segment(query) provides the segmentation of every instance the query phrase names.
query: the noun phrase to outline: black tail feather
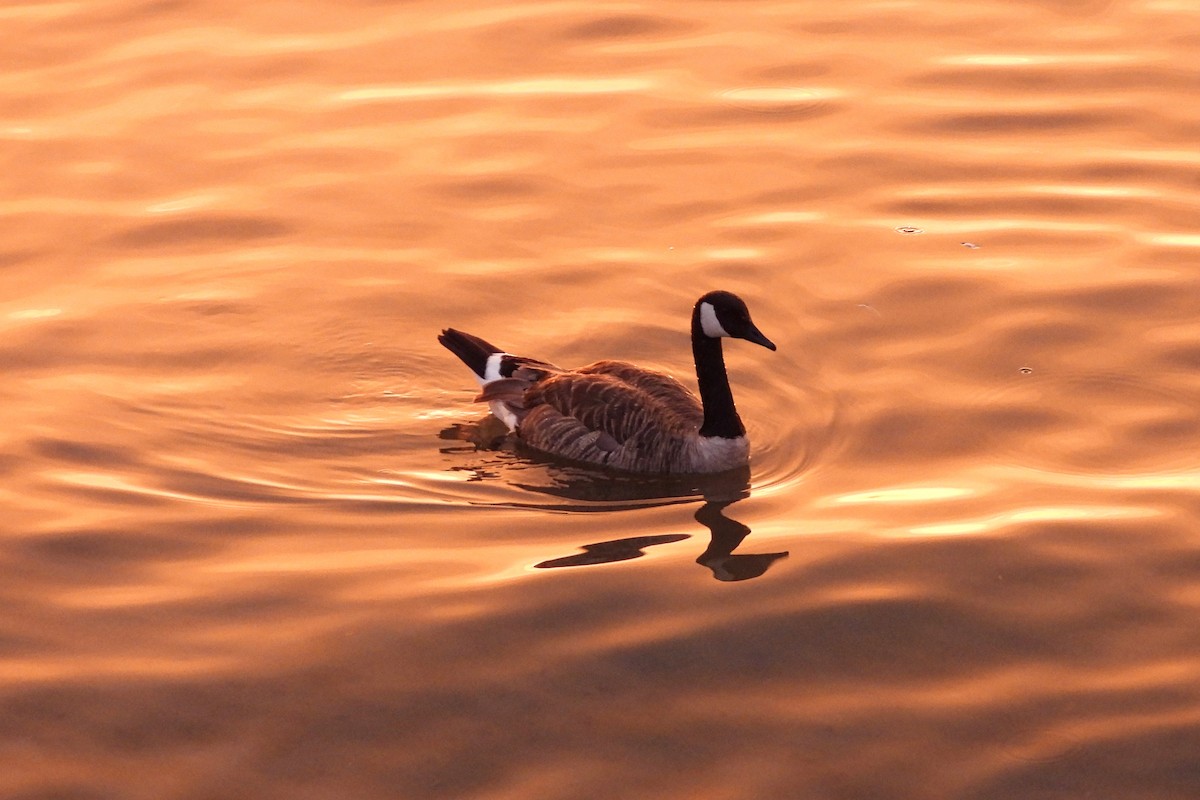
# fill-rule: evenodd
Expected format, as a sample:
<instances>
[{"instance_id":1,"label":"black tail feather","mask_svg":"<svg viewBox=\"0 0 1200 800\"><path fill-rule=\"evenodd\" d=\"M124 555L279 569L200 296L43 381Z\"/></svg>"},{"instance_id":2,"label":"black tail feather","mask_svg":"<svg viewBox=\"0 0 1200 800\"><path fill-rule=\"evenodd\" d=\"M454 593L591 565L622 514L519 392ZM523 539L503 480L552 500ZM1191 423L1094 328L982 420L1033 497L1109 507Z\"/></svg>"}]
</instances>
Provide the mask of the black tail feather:
<instances>
[{"instance_id":1,"label":"black tail feather","mask_svg":"<svg viewBox=\"0 0 1200 800\"><path fill-rule=\"evenodd\" d=\"M448 327L438 337L438 341L453 353L462 361L479 377L483 379L488 359L493 353L504 352L499 348L478 337Z\"/></svg>"}]
</instances>

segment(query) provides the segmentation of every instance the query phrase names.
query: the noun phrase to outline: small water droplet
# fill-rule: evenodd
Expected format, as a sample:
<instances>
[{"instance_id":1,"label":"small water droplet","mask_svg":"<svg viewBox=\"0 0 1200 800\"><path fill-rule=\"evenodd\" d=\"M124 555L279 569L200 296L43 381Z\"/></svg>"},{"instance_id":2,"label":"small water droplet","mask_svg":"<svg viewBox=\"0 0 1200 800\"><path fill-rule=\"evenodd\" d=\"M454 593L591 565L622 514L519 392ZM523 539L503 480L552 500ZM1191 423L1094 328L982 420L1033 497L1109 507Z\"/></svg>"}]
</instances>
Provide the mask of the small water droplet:
<instances>
[{"instance_id":1,"label":"small water droplet","mask_svg":"<svg viewBox=\"0 0 1200 800\"><path fill-rule=\"evenodd\" d=\"M964 247L971 249L979 249L980 246L974 243L965 241L960 243Z\"/></svg>"},{"instance_id":2,"label":"small water droplet","mask_svg":"<svg viewBox=\"0 0 1200 800\"><path fill-rule=\"evenodd\" d=\"M1026 375L1032 374L1033 372L1032 368L1027 367L1023 367L1019 369L1019 373Z\"/></svg>"},{"instance_id":3,"label":"small water droplet","mask_svg":"<svg viewBox=\"0 0 1200 800\"><path fill-rule=\"evenodd\" d=\"M903 235L917 235L925 232L921 228L910 226L902 226L895 228L895 231Z\"/></svg>"}]
</instances>

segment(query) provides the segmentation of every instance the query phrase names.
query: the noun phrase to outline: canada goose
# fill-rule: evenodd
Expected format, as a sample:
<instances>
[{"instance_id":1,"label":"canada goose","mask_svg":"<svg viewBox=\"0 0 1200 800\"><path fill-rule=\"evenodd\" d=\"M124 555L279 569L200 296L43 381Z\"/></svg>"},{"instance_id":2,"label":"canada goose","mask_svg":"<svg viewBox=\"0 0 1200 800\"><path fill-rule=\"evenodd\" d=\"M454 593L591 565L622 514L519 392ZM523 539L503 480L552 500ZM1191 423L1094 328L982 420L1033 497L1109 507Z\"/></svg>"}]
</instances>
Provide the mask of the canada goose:
<instances>
[{"instance_id":1,"label":"canada goose","mask_svg":"<svg viewBox=\"0 0 1200 800\"><path fill-rule=\"evenodd\" d=\"M721 337L743 338L774 351L777 347L757 329L743 300L728 291L712 291L699 298L692 312L691 335L700 399L671 376L621 361L600 361L575 370L565 370L544 362L509 354L479 338L453 329L445 329L437 339L474 372L482 388L476 402L488 402L492 412L533 449L565 458L637 473L714 473L745 466L749 459L749 447L744 426L736 410L725 368Z\"/></svg>"}]
</instances>

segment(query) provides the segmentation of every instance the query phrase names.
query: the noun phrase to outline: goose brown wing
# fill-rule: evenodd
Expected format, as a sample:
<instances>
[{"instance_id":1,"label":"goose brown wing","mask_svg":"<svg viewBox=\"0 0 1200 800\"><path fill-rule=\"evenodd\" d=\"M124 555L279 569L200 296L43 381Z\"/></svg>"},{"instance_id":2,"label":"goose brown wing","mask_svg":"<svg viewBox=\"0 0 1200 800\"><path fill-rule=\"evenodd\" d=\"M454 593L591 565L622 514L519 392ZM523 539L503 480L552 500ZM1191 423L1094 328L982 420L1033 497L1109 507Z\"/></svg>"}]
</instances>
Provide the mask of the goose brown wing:
<instances>
[{"instance_id":1,"label":"goose brown wing","mask_svg":"<svg viewBox=\"0 0 1200 800\"><path fill-rule=\"evenodd\" d=\"M544 379L548 376L563 372L562 368L549 363L529 358L504 354L501 358L499 372L502 377L525 381L531 384Z\"/></svg>"},{"instance_id":2,"label":"goose brown wing","mask_svg":"<svg viewBox=\"0 0 1200 800\"><path fill-rule=\"evenodd\" d=\"M547 378L530 389L525 396L527 410L519 426L520 438L535 449L573 460L644 472L670 472L687 463L684 459L689 444L695 437L703 414L698 402L690 394L674 403L664 402L610 374L582 374L573 372Z\"/></svg>"},{"instance_id":3,"label":"goose brown wing","mask_svg":"<svg viewBox=\"0 0 1200 800\"><path fill-rule=\"evenodd\" d=\"M546 404L561 415L576 420L588 430L603 434L621 444L633 439L646 442L664 437L682 437L693 433L702 422L703 412L698 400L685 390L681 392L665 383L656 383L648 389L628 382L618 375L608 371L578 371L548 377L531 387L525 395L526 409Z\"/></svg>"},{"instance_id":4,"label":"goose brown wing","mask_svg":"<svg viewBox=\"0 0 1200 800\"><path fill-rule=\"evenodd\" d=\"M703 421L703 409L695 395L679 381L668 374L644 368L628 362L608 360L602 360L574 371L579 374L610 375L641 392L648 400L686 416L698 427Z\"/></svg>"}]
</instances>

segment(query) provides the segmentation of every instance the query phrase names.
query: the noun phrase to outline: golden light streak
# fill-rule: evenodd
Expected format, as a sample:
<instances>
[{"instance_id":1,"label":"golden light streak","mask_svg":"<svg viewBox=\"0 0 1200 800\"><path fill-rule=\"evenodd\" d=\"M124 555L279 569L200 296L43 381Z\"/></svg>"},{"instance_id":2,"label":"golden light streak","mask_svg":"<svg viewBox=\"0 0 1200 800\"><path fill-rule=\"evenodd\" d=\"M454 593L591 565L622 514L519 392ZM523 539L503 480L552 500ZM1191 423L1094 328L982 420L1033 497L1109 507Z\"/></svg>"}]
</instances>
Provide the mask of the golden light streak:
<instances>
[{"instance_id":1,"label":"golden light streak","mask_svg":"<svg viewBox=\"0 0 1200 800\"><path fill-rule=\"evenodd\" d=\"M546 77L517 81L436 83L365 87L343 91L334 95L331 100L342 103L357 103L393 100L412 100L498 96L532 96L536 97L555 96L620 94L642 92L657 86L657 81L645 77L603 78Z\"/></svg>"}]
</instances>

